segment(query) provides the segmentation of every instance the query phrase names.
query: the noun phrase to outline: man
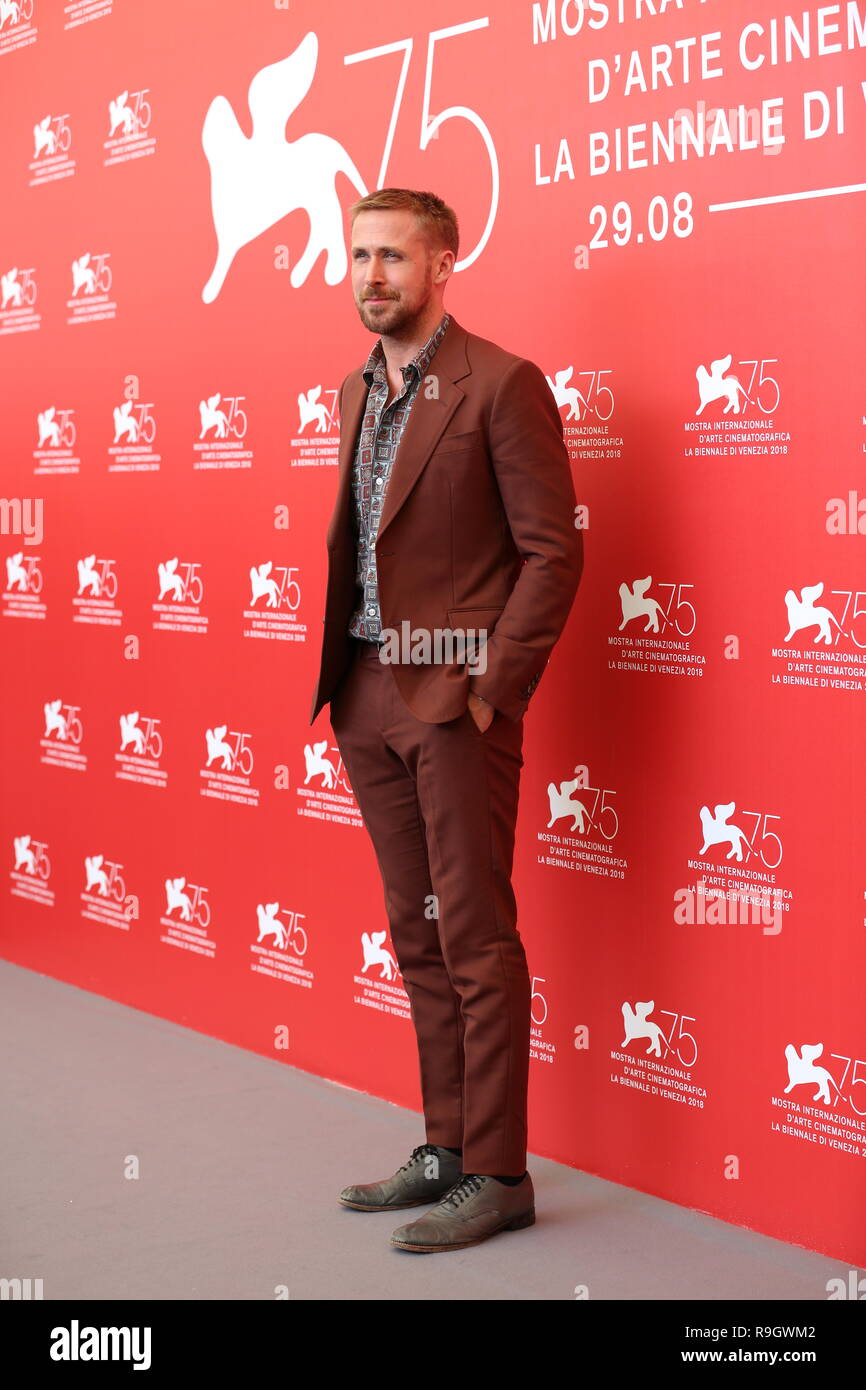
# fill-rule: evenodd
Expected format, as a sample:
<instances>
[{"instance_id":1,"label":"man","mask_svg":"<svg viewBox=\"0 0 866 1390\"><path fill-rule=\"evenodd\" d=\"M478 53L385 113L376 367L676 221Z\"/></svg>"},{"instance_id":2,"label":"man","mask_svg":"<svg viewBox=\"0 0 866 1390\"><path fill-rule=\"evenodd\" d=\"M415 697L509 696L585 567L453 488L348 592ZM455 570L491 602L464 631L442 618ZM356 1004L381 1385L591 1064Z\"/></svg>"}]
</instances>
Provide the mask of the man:
<instances>
[{"instance_id":1,"label":"man","mask_svg":"<svg viewBox=\"0 0 866 1390\"><path fill-rule=\"evenodd\" d=\"M534 1222L534 1191L525 1163L531 988L511 881L525 710L568 616L583 568L582 534L575 527L575 496L559 411L539 367L462 328L442 306L445 287L458 253L455 213L433 194L387 188L364 197L352 207L352 290L362 323L379 336L364 367L349 373L340 390L341 439L336 503L328 532L328 581L321 664L309 722L330 699L332 726L381 870L389 926L417 1034L426 1139L390 1179L344 1188L339 1200L352 1209L383 1211L438 1202L429 1212L392 1233L391 1244L416 1253L458 1249ZM465 635L465 646L443 657L448 632ZM516 277L514 294L526 293L525 275Z\"/></svg>"}]
</instances>

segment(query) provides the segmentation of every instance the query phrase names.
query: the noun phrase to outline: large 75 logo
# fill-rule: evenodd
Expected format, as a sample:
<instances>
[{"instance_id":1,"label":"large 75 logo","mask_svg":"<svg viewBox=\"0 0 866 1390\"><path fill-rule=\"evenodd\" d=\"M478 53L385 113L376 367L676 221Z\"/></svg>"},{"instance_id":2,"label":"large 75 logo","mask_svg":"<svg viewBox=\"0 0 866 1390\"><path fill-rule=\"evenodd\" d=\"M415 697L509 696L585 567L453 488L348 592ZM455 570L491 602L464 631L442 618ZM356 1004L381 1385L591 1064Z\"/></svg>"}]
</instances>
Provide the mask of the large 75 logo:
<instances>
[{"instance_id":1,"label":"large 75 logo","mask_svg":"<svg viewBox=\"0 0 866 1390\"><path fill-rule=\"evenodd\" d=\"M369 191L349 152L335 138L311 131L287 141L285 127L313 85L318 55L318 36L310 30L287 58L259 69L250 82L247 99L251 120L251 134L242 128L228 99L220 94L211 101L202 126L202 146L211 169L211 209L217 240L216 262L201 295L206 304L217 298L237 252L298 208L305 210L310 224L307 245L293 265L289 279L293 288L301 287L325 250L324 281L333 286L346 276L347 260L342 212L336 188L336 176L342 172L362 195ZM454 265L458 272L474 262L487 244L499 204L499 171L494 143L488 125L476 111L465 105L453 105L432 116L430 104L436 42L461 36L490 25L487 17L429 32L418 147L423 151L448 121L464 120L478 132L490 163L490 199L483 231L473 249ZM402 104L414 41L409 37L343 56L346 67L403 51L375 186L387 185L387 170Z\"/></svg>"},{"instance_id":2,"label":"large 75 logo","mask_svg":"<svg viewBox=\"0 0 866 1390\"><path fill-rule=\"evenodd\" d=\"M430 103L435 44L439 40L452 38L489 26L489 18L485 17L429 32L418 148L424 150L447 120L464 119L478 131L487 153L491 172L491 191L487 218L481 236L469 254L455 262L454 270L459 271L471 265L479 256L488 242L498 206L499 190L499 168L494 144L489 128L478 113L465 105L449 106L431 118ZM382 188L386 183L386 174L399 115L414 43L411 37L344 56L344 64L349 65L370 60L403 50L404 56L395 92L391 115L375 187Z\"/></svg>"}]
</instances>

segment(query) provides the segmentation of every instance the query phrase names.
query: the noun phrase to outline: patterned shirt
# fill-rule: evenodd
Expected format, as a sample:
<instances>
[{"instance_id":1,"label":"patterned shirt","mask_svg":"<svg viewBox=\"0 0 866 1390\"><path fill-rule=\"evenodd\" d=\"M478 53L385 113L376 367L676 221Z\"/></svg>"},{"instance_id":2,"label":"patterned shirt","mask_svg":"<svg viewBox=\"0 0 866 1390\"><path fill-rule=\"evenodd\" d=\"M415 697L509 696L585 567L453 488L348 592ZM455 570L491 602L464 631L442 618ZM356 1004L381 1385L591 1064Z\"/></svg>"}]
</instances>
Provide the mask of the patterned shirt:
<instances>
[{"instance_id":1,"label":"patterned shirt","mask_svg":"<svg viewBox=\"0 0 866 1390\"><path fill-rule=\"evenodd\" d=\"M389 390L384 352L379 337L370 353L362 373L368 386L367 400L354 458L352 482L354 499L353 516L357 551L356 580L360 595L348 627L349 634L367 640L381 641L382 622L380 609L375 547L369 543L375 540L391 473L399 444L421 381L437 348L451 321L447 311L434 332L412 360L401 368L405 387L386 406Z\"/></svg>"}]
</instances>

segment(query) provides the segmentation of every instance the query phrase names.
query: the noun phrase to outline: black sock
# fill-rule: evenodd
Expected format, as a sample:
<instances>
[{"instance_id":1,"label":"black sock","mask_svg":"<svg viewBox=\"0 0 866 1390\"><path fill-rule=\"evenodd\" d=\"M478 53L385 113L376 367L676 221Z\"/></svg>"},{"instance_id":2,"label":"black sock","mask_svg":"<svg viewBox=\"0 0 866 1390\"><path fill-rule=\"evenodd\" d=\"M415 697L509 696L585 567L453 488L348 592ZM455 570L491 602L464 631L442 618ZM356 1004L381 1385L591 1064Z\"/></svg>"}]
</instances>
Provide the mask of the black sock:
<instances>
[{"instance_id":1,"label":"black sock","mask_svg":"<svg viewBox=\"0 0 866 1390\"><path fill-rule=\"evenodd\" d=\"M519 1177L504 1175L506 1176L494 1175L490 1175L496 1180L506 1185L511 1186L519 1184L526 1175L526 1169ZM448 1146L438 1146L458 1156L462 1156L462 1147L456 1148Z\"/></svg>"}]
</instances>

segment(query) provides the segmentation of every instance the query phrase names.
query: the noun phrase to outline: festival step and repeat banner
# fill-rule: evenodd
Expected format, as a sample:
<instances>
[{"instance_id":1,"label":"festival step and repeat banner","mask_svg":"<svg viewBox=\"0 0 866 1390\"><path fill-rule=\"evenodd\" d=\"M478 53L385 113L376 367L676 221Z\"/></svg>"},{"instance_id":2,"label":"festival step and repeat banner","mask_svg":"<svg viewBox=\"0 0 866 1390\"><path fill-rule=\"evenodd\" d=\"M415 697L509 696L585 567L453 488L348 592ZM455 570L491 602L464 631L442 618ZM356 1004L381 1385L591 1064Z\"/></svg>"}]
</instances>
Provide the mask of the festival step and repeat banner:
<instances>
[{"instance_id":1,"label":"festival step and repeat banner","mask_svg":"<svg viewBox=\"0 0 866 1390\"><path fill-rule=\"evenodd\" d=\"M417 1049L374 854L325 711L308 721L322 644L327 530L336 489L340 383L373 346L351 297L348 206L378 186L432 189L457 211L462 243L444 303L465 328L539 364L557 402L572 464L586 564L572 614L527 713L514 881L533 986L530 1149L577 1168L858 1265L866 1265L866 817L866 390L863 371L866 219L866 0L829 4L744 0L451 0L428 13L388 0L377 5L114 0L0 0L0 335L3 547L2 835L7 858L1 954L9 961L420 1112Z\"/></svg>"}]
</instances>

